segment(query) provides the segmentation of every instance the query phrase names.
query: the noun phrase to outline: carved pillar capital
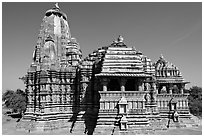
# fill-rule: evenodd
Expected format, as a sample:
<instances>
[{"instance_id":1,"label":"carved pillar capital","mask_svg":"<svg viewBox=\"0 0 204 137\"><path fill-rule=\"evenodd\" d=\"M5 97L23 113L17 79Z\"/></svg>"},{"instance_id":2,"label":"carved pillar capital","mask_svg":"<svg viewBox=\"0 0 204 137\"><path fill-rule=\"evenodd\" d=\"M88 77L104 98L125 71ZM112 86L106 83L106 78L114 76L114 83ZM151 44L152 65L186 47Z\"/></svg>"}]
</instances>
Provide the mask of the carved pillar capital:
<instances>
[{"instance_id":1,"label":"carved pillar capital","mask_svg":"<svg viewBox=\"0 0 204 137\"><path fill-rule=\"evenodd\" d=\"M184 94L185 84L183 82L181 85L181 89L180 90L181 94Z\"/></svg>"},{"instance_id":2,"label":"carved pillar capital","mask_svg":"<svg viewBox=\"0 0 204 137\"><path fill-rule=\"evenodd\" d=\"M157 88L156 87L156 83L152 83L152 88L155 92Z\"/></svg>"}]
</instances>

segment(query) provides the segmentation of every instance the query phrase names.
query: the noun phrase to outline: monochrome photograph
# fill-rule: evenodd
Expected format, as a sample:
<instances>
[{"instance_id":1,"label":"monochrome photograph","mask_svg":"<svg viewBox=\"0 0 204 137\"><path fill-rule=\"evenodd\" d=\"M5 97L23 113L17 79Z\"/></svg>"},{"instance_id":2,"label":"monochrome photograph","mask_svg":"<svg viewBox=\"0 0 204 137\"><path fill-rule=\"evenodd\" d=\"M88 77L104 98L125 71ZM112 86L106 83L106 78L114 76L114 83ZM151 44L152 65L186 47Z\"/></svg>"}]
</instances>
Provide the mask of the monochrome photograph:
<instances>
[{"instance_id":1,"label":"monochrome photograph","mask_svg":"<svg viewBox=\"0 0 204 137\"><path fill-rule=\"evenodd\" d=\"M63 2L2 2L2 135L202 135L202 2L95 2Z\"/></svg>"}]
</instances>

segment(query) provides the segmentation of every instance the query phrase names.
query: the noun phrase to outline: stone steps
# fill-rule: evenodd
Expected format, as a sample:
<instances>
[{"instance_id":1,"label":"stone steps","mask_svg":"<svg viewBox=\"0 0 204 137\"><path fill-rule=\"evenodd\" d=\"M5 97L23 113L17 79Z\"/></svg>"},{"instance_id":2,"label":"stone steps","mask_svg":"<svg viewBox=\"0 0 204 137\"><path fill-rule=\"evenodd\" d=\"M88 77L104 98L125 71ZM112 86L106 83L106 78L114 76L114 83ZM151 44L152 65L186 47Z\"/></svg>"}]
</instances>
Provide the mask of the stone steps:
<instances>
[{"instance_id":1,"label":"stone steps","mask_svg":"<svg viewBox=\"0 0 204 137\"><path fill-rule=\"evenodd\" d=\"M187 114L179 114L179 117L182 118L190 118L191 116L191 114L189 113L185 113ZM168 118L169 116L169 114L167 113L160 113L159 116L161 118Z\"/></svg>"}]
</instances>

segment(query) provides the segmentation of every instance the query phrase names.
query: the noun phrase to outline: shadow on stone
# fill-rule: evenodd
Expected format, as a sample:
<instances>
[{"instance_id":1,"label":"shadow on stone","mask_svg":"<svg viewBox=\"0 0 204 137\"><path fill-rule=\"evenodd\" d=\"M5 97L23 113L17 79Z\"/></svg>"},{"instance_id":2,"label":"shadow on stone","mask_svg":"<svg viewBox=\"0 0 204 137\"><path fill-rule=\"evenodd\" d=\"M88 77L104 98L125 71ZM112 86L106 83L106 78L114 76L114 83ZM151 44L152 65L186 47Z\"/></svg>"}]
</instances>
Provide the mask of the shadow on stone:
<instances>
[{"instance_id":1,"label":"shadow on stone","mask_svg":"<svg viewBox=\"0 0 204 137\"><path fill-rule=\"evenodd\" d=\"M96 128L98 116L99 109L95 107L91 108L87 108L87 109L83 117L84 119L85 126L85 130L84 133L88 135L92 135L94 131L95 127Z\"/></svg>"},{"instance_id":2,"label":"shadow on stone","mask_svg":"<svg viewBox=\"0 0 204 137\"><path fill-rule=\"evenodd\" d=\"M94 65L93 65L91 77L90 81L86 84L88 85L85 91L81 91L81 90L81 88L77 86L80 85L79 77L77 78L76 79L75 84L76 82L75 93L75 98L74 103L72 108L73 114L69 121L70 122L72 122L70 133L72 133L73 129L77 120L82 120L83 118L85 126L84 134L91 135L92 135L95 129L97 124L98 116L100 105L100 95L97 89L98 87L94 73L95 72L94 67L95 69ZM78 118L82 113L82 119L78 119ZM81 92L85 95L82 97L80 97Z\"/></svg>"},{"instance_id":3,"label":"shadow on stone","mask_svg":"<svg viewBox=\"0 0 204 137\"><path fill-rule=\"evenodd\" d=\"M74 112L72 116L68 122L72 122L71 127L69 132L72 133L74 127L77 120L77 116L79 115L79 111L78 110L74 110Z\"/></svg>"},{"instance_id":4,"label":"shadow on stone","mask_svg":"<svg viewBox=\"0 0 204 137\"><path fill-rule=\"evenodd\" d=\"M91 90L94 88L90 85L94 84L92 83L93 84L89 85L87 89L88 89L85 95L84 99L85 103L84 108L85 112L82 118L83 118L85 126L84 134L91 135L92 135L96 127L99 113L100 105L100 95L98 91L94 90Z\"/></svg>"}]
</instances>

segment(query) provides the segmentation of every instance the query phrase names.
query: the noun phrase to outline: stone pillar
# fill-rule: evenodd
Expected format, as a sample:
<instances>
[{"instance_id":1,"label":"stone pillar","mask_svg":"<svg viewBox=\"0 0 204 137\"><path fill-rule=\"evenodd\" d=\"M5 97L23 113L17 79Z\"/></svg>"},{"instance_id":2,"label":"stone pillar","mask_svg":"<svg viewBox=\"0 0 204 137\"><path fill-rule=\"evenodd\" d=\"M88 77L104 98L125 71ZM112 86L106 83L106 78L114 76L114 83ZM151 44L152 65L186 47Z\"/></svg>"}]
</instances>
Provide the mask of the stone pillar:
<instances>
[{"instance_id":1,"label":"stone pillar","mask_svg":"<svg viewBox=\"0 0 204 137\"><path fill-rule=\"evenodd\" d=\"M143 100L142 103L142 109L145 109L145 100Z\"/></svg>"},{"instance_id":2,"label":"stone pillar","mask_svg":"<svg viewBox=\"0 0 204 137\"><path fill-rule=\"evenodd\" d=\"M189 103L187 99L186 102L186 107L188 108L189 107L188 103Z\"/></svg>"},{"instance_id":3,"label":"stone pillar","mask_svg":"<svg viewBox=\"0 0 204 137\"><path fill-rule=\"evenodd\" d=\"M184 90L185 86L186 85L182 84L181 85L180 93L183 94L184 94Z\"/></svg>"},{"instance_id":4,"label":"stone pillar","mask_svg":"<svg viewBox=\"0 0 204 137\"><path fill-rule=\"evenodd\" d=\"M184 102L185 101L181 100L181 105L183 109L184 107Z\"/></svg>"},{"instance_id":5,"label":"stone pillar","mask_svg":"<svg viewBox=\"0 0 204 137\"><path fill-rule=\"evenodd\" d=\"M171 82L169 85L169 94L172 94L173 84Z\"/></svg>"},{"instance_id":6,"label":"stone pillar","mask_svg":"<svg viewBox=\"0 0 204 137\"><path fill-rule=\"evenodd\" d=\"M183 100L183 107L186 108L186 102L187 101Z\"/></svg>"},{"instance_id":7,"label":"stone pillar","mask_svg":"<svg viewBox=\"0 0 204 137\"><path fill-rule=\"evenodd\" d=\"M139 91L143 91L144 89L143 90L143 85L141 84L143 84L141 79L138 80L138 85Z\"/></svg>"},{"instance_id":8,"label":"stone pillar","mask_svg":"<svg viewBox=\"0 0 204 137\"><path fill-rule=\"evenodd\" d=\"M120 82L121 90L121 91L125 91L126 78L125 80L125 78L121 78Z\"/></svg>"},{"instance_id":9,"label":"stone pillar","mask_svg":"<svg viewBox=\"0 0 204 137\"><path fill-rule=\"evenodd\" d=\"M102 79L103 91L107 91L108 79L106 78L104 78Z\"/></svg>"},{"instance_id":10,"label":"stone pillar","mask_svg":"<svg viewBox=\"0 0 204 137\"><path fill-rule=\"evenodd\" d=\"M138 89L138 81L139 80L135 79L135 91L139 90Z\"/></svg>"},{"instance_id":11,"label":"stone pillar","mask_svg":"<svg viewBox=\"0 0 204 137\"><path fill-rule=\"evenodd\" d=\"M103 91L107 91L107 84L105 83L103 83Z\"/></svg>"},{"instance_id":12,"label":"stone pillar","mask_svg":"<svg viewBox=\"0 0 204 137\"><path fill-rule=\"evenodd\" d=\"M159 84L156 84L155 82L156 88L156 94L159 94Z\"/></svg>"}]
</instances>

